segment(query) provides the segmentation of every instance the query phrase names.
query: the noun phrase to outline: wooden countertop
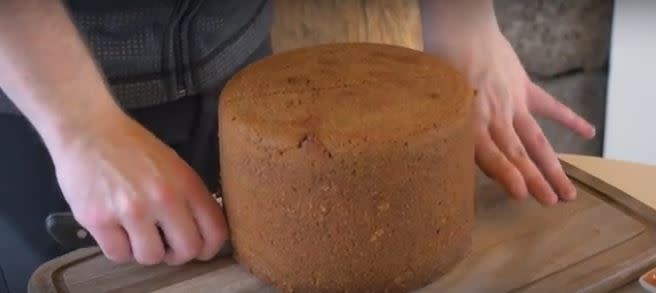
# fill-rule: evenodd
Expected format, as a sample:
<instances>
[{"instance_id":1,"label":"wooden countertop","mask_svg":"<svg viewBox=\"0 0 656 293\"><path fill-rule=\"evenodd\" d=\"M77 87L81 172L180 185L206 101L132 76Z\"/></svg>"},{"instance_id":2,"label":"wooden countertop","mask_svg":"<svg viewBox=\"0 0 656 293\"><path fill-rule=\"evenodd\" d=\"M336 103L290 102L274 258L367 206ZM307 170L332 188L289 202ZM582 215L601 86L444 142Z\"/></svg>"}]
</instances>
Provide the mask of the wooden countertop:
<instances>
[{"instance_id":1,"label":"wooden countertop","mask_svg":"<svg viewBox=\"0 0 656 293\"><path fill-rule=\"evenodd\" d=\"M596 177L625 192L653 209L656 209L656 177L656 166L648 165L589 156L562 154L560 159L583 170ZM630 293L647 292L636 280L615 291L621 293Z\"/></svg>"}]
</instances>

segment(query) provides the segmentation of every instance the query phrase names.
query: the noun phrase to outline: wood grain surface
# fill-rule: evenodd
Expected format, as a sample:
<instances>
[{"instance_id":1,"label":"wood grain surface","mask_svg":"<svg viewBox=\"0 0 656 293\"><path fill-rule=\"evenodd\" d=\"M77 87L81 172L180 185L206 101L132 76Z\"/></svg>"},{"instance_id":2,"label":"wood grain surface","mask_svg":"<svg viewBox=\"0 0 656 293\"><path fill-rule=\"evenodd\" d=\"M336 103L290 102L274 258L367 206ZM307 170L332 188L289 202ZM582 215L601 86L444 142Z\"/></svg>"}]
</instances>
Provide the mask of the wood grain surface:
<instances>
[{"instance_id":1,"label":"wood grain surface","mask_svg":"<svg viewBox=\"0 0 656 293\"><path fill-rule=\"evenodd\" d=\"M561 154L560 159L566 163L572 165L588 174L599 181L608 183L608 185L623 191L647 206L652 210L656 210L656 166L632 162L608 159L592 156L588 156L565 154Z\"/></svg>"},{"instance_id":2,"label":"wood grain surface","mask_svg":"<svg viewBox=\"0 0 656 293\"><path fill-rule=\"evenodd\" d=\"M346 0L319 0L315 1L293 0L276 0L272 33L273 51L278 52L305 46L335 42L373 42L399 45L419 50L423 49L421 31L421 21L417 1L371 0L356 1Z\"/></svg>"},{"instance_id":3,"label":"wood grain surface","mask_svg":"<svg viewBox=\"0 0 656 293\"><path fill-rule=\"evenodd\" d=\"M514 202L495 184L480 185L477 191L477 216L472 252L452 272L418 292L605 292L631 282L641 273L656 262L656 248L653 244L656 239L653 223L614 200L614 195L603 194L577 181L579 200L546 209L532 201ZM257 279L229 259L219 259L205 263L194 263L179 267L123 265L114 265L92 248L78 251L47 263L36 272L30 286L30 292L264 292L275 292L273 288Z\"/></svg>"},{"instance_id":4,"label":"wood grain surface","mask_svg":"<svg viewBox=\"0 0 656 293\"><path fill-rule=\"evenodd\" d=\"M652 221L656 221L654 217L656 208L656 195L653 190L656 190L656 166L632 162L609 159L593 156L588 156L572 154L560 154L559 156L565 167L571 175L581 179L594 185L599 189L607 193L616 194L616 200L629 207ZM633 280L624 286L612 292L620 293L640 293L648 291L641 287L638 280ZM645 268L644 273L651 268Z\"/></svg>"}]
</instances>

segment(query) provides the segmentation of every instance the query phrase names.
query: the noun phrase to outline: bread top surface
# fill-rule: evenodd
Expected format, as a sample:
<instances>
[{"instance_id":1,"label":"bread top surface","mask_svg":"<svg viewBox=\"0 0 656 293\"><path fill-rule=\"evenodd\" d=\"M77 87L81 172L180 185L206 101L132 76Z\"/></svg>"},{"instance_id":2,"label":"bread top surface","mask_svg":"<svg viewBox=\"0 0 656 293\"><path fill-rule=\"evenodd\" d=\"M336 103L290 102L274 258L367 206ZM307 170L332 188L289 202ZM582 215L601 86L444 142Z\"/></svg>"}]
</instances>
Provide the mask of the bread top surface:
<instances>
[{"instance_id":1,"label":"bread top surface","mask_svg":"<svg viewBox=\"0 0 656 293\"><path fill-rule=\"evenodd\" d=\"M258 142L277 148L291 147L310 137L332 147L338 147L348 140L350 144L363 141L369 143L403 140L430 130L448 130L467 117L473 92L461 75L446 63L436 58L415 50L391 45L360 43L322 45L293 50L271 56L250 65L238 73L228 82L221 95L220 106L220 121L238 129L240 133L255 135Z\"/></svg>"}]
</instances>

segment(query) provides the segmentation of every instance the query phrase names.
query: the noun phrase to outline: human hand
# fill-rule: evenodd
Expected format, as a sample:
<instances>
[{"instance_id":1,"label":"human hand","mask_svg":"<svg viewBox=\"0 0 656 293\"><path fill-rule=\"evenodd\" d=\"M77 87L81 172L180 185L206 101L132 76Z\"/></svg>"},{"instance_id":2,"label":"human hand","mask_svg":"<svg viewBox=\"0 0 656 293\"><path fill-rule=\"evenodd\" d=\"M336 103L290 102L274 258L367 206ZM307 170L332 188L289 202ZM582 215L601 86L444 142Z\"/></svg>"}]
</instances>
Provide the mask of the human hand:
<instances>
[{"instance_id":1,"label":"human hand","mask_svg":"<svg viewBox=\"0 0 656 293\"><path fill-rule=\"evenodd\" d=\"M133 259L142 264L154 264L164 261L171 264L179 264L194 258L202 260L212 257L226 237L226 227L221 211L198 177L175 153L122 113L111 92L101 71L70 18L62 1L40 1L38 9L32 9L36 3L28 1L0 1L0 87L34 127L46 145L54 162L60 187L77 220L90 231L107 257L115 261L122 262ZM160 227L169 247L167 252L157 227Z\"/></svg>"},{"instance_id":2,"label":"human hand","mask_svg":"<svg viewBox=\"0 0 656 293\"><path fill-rule=\"evenodd\" d=\"M90 232L107 258L121 264L133 260L141 264L151 265L163 262L172 265L182 264L194 259L207 260L215 256L226 238L227 230L221 209L195 172L174 152L140 125L121 113L101 120L75 133L65 147L51 150L59 183L77 221Z\"/></svg>"},{"instance_id":3,"label":"human hand","mask_svg":"<svg viewBox=\"0 0 656 293\"><path fill-rule=\"evenodd\" d=\"M565 174L555 153L533 115L539 115L556 121L585 138L592 138L595 134L595 128L582 118L530 80L512 47L496 26L494 29L480 29L456 36L439 44L428 44L427 51L443 57L465 76L476 91L474 99L475 151L476 162L484 173L498 182L515 198L524 199L530 194L545 206L557 203L559 199L572 201L576 196L576 189Z\"/></svg>"}]
</instances>

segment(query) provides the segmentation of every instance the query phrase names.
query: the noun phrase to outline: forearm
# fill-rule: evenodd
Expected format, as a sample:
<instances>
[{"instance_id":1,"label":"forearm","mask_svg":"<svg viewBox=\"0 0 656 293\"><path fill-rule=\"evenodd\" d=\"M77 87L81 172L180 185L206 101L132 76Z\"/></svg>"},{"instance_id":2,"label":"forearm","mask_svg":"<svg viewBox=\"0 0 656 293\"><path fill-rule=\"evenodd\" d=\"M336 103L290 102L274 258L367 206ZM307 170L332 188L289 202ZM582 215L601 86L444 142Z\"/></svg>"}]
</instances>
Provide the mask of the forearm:
<instances>
[{"instance_id":1,"label":"forearm","mask_svg":"<svg viewBox=\"0 0 656 293\"><path fill-rule=\"evenodd\" d=\"M493 4L493 0L461 0L457 1L447 0L420 0L421 19L422 23L424 43L427 50L439 50L441 46L459 43L462 44L467 42L481 34L485 34L498 30L498 26Z\"/></svg>"},{"instance_id":2,"label":"forearm","mask_svg":"<svg viewBox=\"0 0 656 293\"><path fill-rule=\"evenodd\" d=\"M113 115L120 110L113 100L100 72L61 3L53 0L0 0L0 87L35 127L46 143L52 146L59 146L83 127L95 123L91 119L97 120Z\"/></svg>"}]
</instances>

